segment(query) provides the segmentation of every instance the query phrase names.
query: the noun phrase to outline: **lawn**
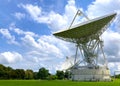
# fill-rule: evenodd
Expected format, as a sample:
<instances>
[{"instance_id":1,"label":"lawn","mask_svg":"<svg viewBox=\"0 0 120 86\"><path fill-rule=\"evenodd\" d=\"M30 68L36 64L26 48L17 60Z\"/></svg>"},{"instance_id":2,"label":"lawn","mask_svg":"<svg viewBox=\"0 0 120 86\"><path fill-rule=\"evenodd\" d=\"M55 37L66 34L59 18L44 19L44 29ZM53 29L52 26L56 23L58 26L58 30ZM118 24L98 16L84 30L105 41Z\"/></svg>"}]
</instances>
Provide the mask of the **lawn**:
<instances>
[{"instance_id":1,"label":"lawn","mask_svg":"<svg viewBox=\"0 0 120 86\"><path fill-rule=\"evenodd\" d=\"M0 80L0 86L120 86L120 80L115 80L112 82L76 82L64 80L55 80L51 81L43 80Z\"/></svg>"}]
</instances>

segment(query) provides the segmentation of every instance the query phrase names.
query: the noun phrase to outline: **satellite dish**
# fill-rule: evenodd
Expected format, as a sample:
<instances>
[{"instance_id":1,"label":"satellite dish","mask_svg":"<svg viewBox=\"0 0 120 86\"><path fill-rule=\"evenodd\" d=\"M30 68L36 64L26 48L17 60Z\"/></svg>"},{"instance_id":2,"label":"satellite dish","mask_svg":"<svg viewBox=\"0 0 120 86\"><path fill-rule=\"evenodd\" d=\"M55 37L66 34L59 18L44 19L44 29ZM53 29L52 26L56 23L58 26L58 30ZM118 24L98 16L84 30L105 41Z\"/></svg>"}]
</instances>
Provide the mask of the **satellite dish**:
<instances>
[{"instance_id":1,"label":"satellite dish","mask_svg":"<svg viewBox=\"0 0 120 86\"><path fill-rule=\"evenodd\" d=\"M107 28L112 22L114 19L116 15L116 13L112 13L101 17L99 17L91 20L89 19L88 21L72 26L73 23L77 14L75 16L69 28L65 30L54 33L52 34L55 36L65 41L74 43L76 44L76 48L74 60L74 65L70 68L72 75L72 80L82 81L95 80L104 81L106 80L111 81L110 74L109 70L107 66L107 61L104 54L103 49L103 42L101 38L100 37ZM100 66L98 60L98 58L103 58L103 62L104 62L103 66ZM76 60L78 54L78 50L80 50L81 56L79 61ZM102 55L101 57L99 56L100 54Z\"/></svg>"}]
</instances>

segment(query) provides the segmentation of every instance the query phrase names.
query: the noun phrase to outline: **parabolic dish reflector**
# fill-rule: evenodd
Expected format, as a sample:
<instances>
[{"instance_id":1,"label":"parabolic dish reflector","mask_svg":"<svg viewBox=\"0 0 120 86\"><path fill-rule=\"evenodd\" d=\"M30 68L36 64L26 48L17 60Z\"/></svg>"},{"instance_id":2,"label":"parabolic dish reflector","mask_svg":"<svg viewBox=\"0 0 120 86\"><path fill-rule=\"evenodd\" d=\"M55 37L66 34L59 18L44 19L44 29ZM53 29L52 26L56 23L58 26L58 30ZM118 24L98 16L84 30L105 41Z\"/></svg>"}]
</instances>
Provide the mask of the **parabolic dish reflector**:
<instances>
[{"instance_id":1,"label":"parabolic dish reflector","mask_svg":"<svg viewBox=\"0 0 120 86\"><path fill-rule=\"evenodd\" d=\"M80 40L89 38L89 40L91 36L94 35L95 36L97 34L99 36L102 34L107 26L108 24L109 26L110 20L111 22L116 15L116 13L113 13L111 14L100 17L90 20L87 21L73 26L69 29L62 31L57 32L52 35L54 35L59 38L63 39L63 40L72 42L76 42L77 38L78 39Z\"/></svg>"}]
</instances>

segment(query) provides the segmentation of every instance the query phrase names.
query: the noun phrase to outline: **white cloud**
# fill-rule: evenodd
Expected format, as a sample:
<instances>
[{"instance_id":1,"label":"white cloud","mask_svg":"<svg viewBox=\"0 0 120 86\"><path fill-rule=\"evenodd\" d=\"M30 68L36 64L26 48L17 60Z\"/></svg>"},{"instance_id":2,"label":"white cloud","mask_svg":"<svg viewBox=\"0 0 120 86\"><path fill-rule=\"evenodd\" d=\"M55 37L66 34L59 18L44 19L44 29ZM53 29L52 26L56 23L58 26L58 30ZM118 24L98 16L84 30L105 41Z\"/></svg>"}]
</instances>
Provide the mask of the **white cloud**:
<instances>
[{"instance_id":1,"label":"white cloud","mask_svg":"<svg viewBox=\"0 0 120 86\"><path fill-rule=\"evenodd\" d=\"M38 21L40 16L42 15L42 11L41 7L36 6L38 5L34 6L31 4L27 4L25 5L21 4L21 5L25 10L26 8L26 10L35 21Z\"/></svg>"},{"instance_id":2,"label":"white cloud","mask_svg":"<svg viewBox=\"0 0 120 86\"><path fill-rule=\"evenodd\" d=\"M120 62L117 69L120 70Z\"/></svg>"},{"instance_id":3,"label":"white cloud","mask_svg":"<svg viewBox=\"0 0 120 86\"><path fill-rule=\"evenodd\" d=\"M119 71L120 71L119 67L120 63L116 63L110 62L109 61L108 66L110 69L111 76L112 75L114 75L115 71ZM120 72L119 72L119 73L120 73Z\"/></svg>"},{"instance_id":4,"label":"white cloud","mask_svg":"<svg viewBox=\"0 0 120 86\"><path fill-rule=\"evenodd\" d=\"M48 12L50 13L42 11L42 8L37 6L38 5L33 5L29 4L23 5L24 4L20 5L30 14L31 18L39 23L45 23L50 27L52 31L57 31L61 29L65 29L65 27L68 27L72 21L72 20L74 16L77 11L77 9L75 5L75 0L68 0L68 3L65 7L65 14L64 12L61 16L60 14L53 11Z\"/></svg>"},{"instance_id":5,"label":"white cloud","mask_svg":"<svg viewBox=\"0 0 120 86\"><path fill-rule=\"evenodd\" d=\"M23 13L17 12L13 15L19 20L22 20L20 19L25 18L25 14Z\"/></svg>"},{"instance_id":6,"label":"white cloud","mask_svg":"<svg viewBox=\"0 0 120 86\"><path fill-rule=\"evenodd\" d=\"M0 33L5 37L9 39L13 38L9 32L8 29L0 29Z\"/></svg>"},{"instance_id":7,"label":"white cloud","mask_svg":"<svg viewBox=\"0 0 120 86\"><path fill-rule=\"evenodd\" d=\"M120 33L109 30L108 30L101 36L103 36L104 42L104 49L108 59L108 61L113 62L120 62L120 56L119 58L120 54L120 44L119 46L120 42Z\"/></svg>"},{"instance_id":8,"label":"white cloud","mask_svg":"<svg viewBox=\"0 0 120 86\"><path fill-rule=\"evenodd\" d=\"M3 36L4 37L7 39L8 43L13 44L19 45L17 44L19 43L15 41L15 36L12 36L8 29L1 28L0 31L0 32Z\"/></svg>"},{"instance_id":9,"label":"white cloud","mask_svg":"<svg viewBox=\"0 0 120 86\"><path fill-rule=\"evenodd\" d=\"M68 0L68 3L65 7L65 14L64 14L68 19L69 17L71 21L72 19L75 15L78 9L76 8L75 4L75 0ZM69 22L68 20L67 22Z\"/></svg>"},{"instance_id":10,"label":"white cloud","mask_svg":"<svg viewBox=\"0 0 120 86\"><path fill-rule=\"evenodd\" d=\"M0 53L0 63L5 64L11 64L16 63L22 61L23 58L22 55L16 52L8 52L10 51L6 52Z\"/></svg>"},{"instance_id":11,"label":"white cloud","mask_svg":"<svg viewBox=\"0 0 120 86\"><path fill-rule=\"evenodd\" d=\"M16 27L15 24L16 23L11 23L9 27L9 30L12 31L13 31L19 35L29 35L35 37L40 37L38 35L32 32L28 31L24 31L21 29Z\"/></svg>"},{"instance_id":12,"label":"white cloud","mask_svg":"<svg viewBox=\"0 0 120 86\"><path fill-rule=\"evenodd\" d=\"M35 40L35 38L29 35L25 35L25 37L21 38L25 47L29 49L28 53L30 57L34 56L32 57L38 57L38 60L40 58L44 58L42 59L47 58L63 58L63 54L62 54L60 49L58 47L51 43L49 43L49 39L46 43L42 38L41 40L42 37Z\"/></svg>"},{"instance_id":13,"label":"white cloud","mask_svg":"<svg viewBox=\"0 0 120 86\"><path fill-rule=\"evenodd\" d=\"M87 12L90 17L102 16L103 15L113 12L120 11L120 4L119 6L120 0L113 0L115 1L111 0L95 0L92 4L88 6L88 8Z\"/></svg>"}]
</instances>

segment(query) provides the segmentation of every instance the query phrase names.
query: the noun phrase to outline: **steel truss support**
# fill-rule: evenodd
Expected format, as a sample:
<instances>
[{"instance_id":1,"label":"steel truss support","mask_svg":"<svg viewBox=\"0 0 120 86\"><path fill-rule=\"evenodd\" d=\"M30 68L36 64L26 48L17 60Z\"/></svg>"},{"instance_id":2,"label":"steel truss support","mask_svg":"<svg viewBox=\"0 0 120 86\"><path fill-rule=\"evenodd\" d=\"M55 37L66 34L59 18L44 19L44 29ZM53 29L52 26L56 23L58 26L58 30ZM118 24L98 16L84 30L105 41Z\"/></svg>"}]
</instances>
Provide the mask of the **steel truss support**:
<instances>
[{"instance_id":1,"label":"steel truss support","mask_svg":"<svg viewBox=\"0 0 120 86\"><path fill-rule=\"evenodd\" d=\"M101 65L105 65L107 68L107 61L105 57L105 55L103 51L103 41L98 37L99 38L92 40L91 38L88 43L79 43L81 42L77 43L76 48L75 58L74 63L75 67L82 65L89 67L95 67L99 65L101 63L98 62L98 58L101 54L103 56L101 58L105 61L104 64ZM80 57L80 59L81 60L77 61L78 52L80 49L80 55L81 53Z\"/></svg>"},{"instance_id":2,"label":"steel truss support","mask_svg":"<svg viewBox=\"0 0 120 86\"><path fill-rule=\"evenodd\" d=\"M68 29L70 29L74 22L77 16L78 14L78 16L83 15L88 21L89 19L81 10L77 10L77 11L70 25Z\"/></svg>"}]
</instances>

